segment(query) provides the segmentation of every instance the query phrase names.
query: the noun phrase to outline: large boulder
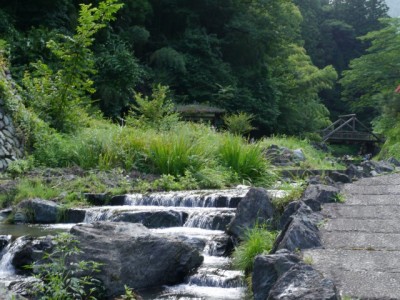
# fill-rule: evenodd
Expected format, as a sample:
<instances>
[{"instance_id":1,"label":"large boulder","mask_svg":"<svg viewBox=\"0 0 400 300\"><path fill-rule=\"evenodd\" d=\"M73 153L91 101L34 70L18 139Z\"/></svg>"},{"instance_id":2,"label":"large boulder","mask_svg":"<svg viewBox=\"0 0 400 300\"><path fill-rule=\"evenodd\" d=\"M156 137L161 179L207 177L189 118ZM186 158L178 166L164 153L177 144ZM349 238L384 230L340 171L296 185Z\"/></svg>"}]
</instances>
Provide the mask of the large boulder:
<instances>
[{"instance_id":1,"label":"large boulder","mask_svg":"<svg viewBox=\"0 0 400 300\"><path fill-rule=\"evenodd\" d=\"M182 281L184 277L200 265L204 259L197 250L176 239L170 238L162 238L153 234L143 225L120 222L96 222L91 224L78 224L71 229L71 233L75 236L80 243L80 248L83 252L75 259L97 261L103 264L100 273L96 275L104 284L108 296L124 293L124 285L137 289L149 288L169 284L174 284Z\"/></svg>"},{"instance_id":2,"label":"large boulder","mask_svg":"<svg viewBox=\"0 0 400 300\"><path fill-rule=\"evenodd\" d=\"M258 255L254 261L254 265L252 277L252 287L254 298L254 300L263 300L267 299L270 291L275 283L278 279L280 277L295 265L299 263L300 259L297 255L293 254L286 250L279 250L276 254L270 255Z\"/></svg>"},{"instance_id":3,"label":"large boulder","mask_svg":"<svg viewBox=\"0 0 400 300\"><path fill-rule=\"evenodd\" d=\"M237 211L235 216L227 228L228 233L231 234L240 239L247 228L253 228L257 224L264 224L272 220L275 213L275 209L272 203L272 201L266 190L262 188L251 188L246 195L240 202L238 206Z\"/></svg>"},{"instance_id":4,"label":"large boulder","mask_svg":"<svg viewBox=\"0 0 400 300\"><path fill-rule=\"evenodd\" d=\"M313 210L306 205L299 208L295 214L291 216L289 221L276 239L272 252L273 253L281 249L288 249L289 251L293 251L313 248L317 248L322 246L318 225L323 219L321 215L312 211Z\"/></svg>"},{"instance_id":5,"label":"large boulder","mask_svg":"<svg viewBox=\"0 0 400 300\"><path fill-rule=\"evenodd\" d=\"M292 201L294 202L290 202L286 207L283 213L280 217L278 228L280 230L284 229L288 222L292 221L291 220L292 215L294 215L301 207L306 206L308 206L302 201ZM313 211L316 211L314 208ZM318 202L317 202L318 204L320 203Z\"/></svg>"},{"instance_id":6,"label":"large boulder","mask_svg":"<svg viewBox=\"0 0 400 300\"><path fill-rule=\"evenodd\" d=\"M305 299L310 300L337 300L341 299L332 280L325 278L311 266L303 263L299 263L291 268L281 276L270 291L267 300L301 300Z\"/></svg>"},{"instance_id":7,"label":"large boulder","mask_svg":"<svg viewBox=\"0 0 400 300\"><path fill-rule=\"evenodd\" d=\"M44 200L36 198L32 199L21 201L15 209L15 214L19 218L15 221L22 221L34 223L56 223L60 216L60 206L56 203L52 201Z\"/></svg>"},{"instance_id":8,"label":"large boulder","mask_svg":"<svg viewBox=\"0 0 400 300\"><path fill-rule=\"evenodd\" d=\"M30 270L26 269L26 266L42 259L45 253L51 252L54 246L52 239L49 235L48 237L35 238L28 236L23 236L16 239L12 244L8 251L11 257L11 263L14 267L17 274L29 274Z\"/></svg>"},{"instance_id":9,"label":"large boulder","mask_svg":"<svg viewBox=\"0 0 400 300\"><path fill-rule=\"evenodd\" d=\"M321 184L318 184L314 185L309 185L307 188L304 192L301 200L305 202L309 200L317 201L318 202L322 204L325 203L335 202L336 200L336 195L340 192L339 188L331 186Z\"/></svg>"}]
</instances>

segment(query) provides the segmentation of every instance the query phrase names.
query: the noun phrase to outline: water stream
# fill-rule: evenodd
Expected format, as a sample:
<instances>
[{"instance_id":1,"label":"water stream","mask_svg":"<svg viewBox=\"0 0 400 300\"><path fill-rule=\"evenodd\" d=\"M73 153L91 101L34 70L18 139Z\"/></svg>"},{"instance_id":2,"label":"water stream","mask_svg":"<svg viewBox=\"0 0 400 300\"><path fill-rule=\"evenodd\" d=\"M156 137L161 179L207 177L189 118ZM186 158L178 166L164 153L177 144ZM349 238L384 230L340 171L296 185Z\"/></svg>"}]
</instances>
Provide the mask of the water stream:
<instances>
[{"instance_id":1,"label":"water stream","mask_svg":"<svg viewBox=\"0 0 400 300\"><path fill-rule=\"evenodd\" d=\"M174 237L192 245L201 251L204 257L204 261L197 271L186 279L184 283L172 286L165 286L155 290L141 291L145 300L165 299L172 300L200 299L219 300L235 300L244 299L246 291L242 272L231 269L231 261L228 255L231 246L229 238L224 232L226 226L234 216L237 205L243 196L247 193L247 188L233 190L217 191L158 193L147 195L136 194L127 196L124 202L119 206L94 207L86 210L84 222L105 221L118 221L135 220L140 217L146 220L158 220L150 224L151 231L159 236ZM55 224L46 226L32 225L0 225L0 234L10 234L16 237L24 235L42 236L68 230L74 224ZM17 238L14 242L8 245L1 254L0 265L0 279L13 274L13 268L11 264L13 254L22 243L23 238Z\"/></svg>"}]
</instances>

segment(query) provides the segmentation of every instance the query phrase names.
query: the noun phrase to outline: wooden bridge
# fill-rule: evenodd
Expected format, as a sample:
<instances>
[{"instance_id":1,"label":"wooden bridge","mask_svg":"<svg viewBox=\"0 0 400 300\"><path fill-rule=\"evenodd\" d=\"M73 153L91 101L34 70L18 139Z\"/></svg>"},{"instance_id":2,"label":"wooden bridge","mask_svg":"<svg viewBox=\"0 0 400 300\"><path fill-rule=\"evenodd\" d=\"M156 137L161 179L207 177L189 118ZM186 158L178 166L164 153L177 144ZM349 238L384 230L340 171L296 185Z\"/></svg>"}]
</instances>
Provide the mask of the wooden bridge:
<instances>
[{"instance_id":1,"label":"wooden bridge","mask_svg":"<svg viewBox=\"0 0 400 300\"><path fill-rule=\"evenodd\" d=\"M370 129L357 119L356 114L345 115L339 116L339 119L321 132L323 142L334 142L338 143L345 142L364 142L368 143L381 142L381 138L376 135L370 131ZM360 128L361 130L356 129Z\"/></svg>"}]
</instances>

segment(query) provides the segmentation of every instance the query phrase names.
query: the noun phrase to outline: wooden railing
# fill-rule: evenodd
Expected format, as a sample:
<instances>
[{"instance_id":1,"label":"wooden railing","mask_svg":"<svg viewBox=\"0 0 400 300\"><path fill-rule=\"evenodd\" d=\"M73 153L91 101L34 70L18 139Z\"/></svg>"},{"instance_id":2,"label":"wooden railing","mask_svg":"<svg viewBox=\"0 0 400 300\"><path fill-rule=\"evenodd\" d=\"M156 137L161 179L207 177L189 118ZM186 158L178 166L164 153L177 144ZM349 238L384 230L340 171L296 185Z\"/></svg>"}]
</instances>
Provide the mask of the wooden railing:
<instances>
[{"instance_id":1,"label":"wooden railing","mask_svg":"<svg viewBox=\"0 0 400 300\"><path fill-rule=\"evenodd\" d=\"M320 132L324 142L329 141L358 141L373 142L377 142L381 141L381 138L371 132L367 132L368 128L358 120L355 114L347 115L340 116L338 120L322 131ZM362 128L363 131L359 131L356 129L356 125Z\"/></svg>"}]
</instances>

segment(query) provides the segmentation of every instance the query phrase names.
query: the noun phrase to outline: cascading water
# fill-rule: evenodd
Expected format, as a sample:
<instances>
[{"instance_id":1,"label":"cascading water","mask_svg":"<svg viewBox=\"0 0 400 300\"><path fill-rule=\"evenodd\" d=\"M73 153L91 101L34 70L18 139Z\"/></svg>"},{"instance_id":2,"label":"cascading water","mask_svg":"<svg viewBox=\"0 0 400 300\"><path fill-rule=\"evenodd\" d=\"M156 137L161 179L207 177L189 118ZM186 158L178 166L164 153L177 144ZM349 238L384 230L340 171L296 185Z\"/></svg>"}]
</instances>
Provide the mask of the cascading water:
<instances>
[{"instance_id":1,"label":"cascading water","mask_svg":"<svg viewBox=\"0 0 400 300\"><path fill-rule=\"evenodd\" d=\"M0 278L4 278L13 275L15 275L15 269L13 265L12 264L12 260L17 252L27 243L27 241L25 237L21 237L16 239L13 243L10 242L3 250L1 254L0 267ZM11 241L11 237L10 235L10 239Z\"/></svg>"},{"instance_id":2,"label":"cascading water","mask_svg":"<svg viewBox=\"0 0 400 300\"><path fill-rule=\"evenodd\" d=\"M224 191L207 191L162 193L152 194L144 196L136 194L127 196L125 202L130 207L131 211L170 211L181 212L187 215L186 221L178 227L160 228L151 229L159 235L178 238L197 247L203 253L204 261L195 274L189 276L183 284L172 286L166 286L160 291L149 291L142 293L145 300L165 299L172 300L196 299L217 300L237 300L245 298L246 289L243 279L244 275L239 271L231 269L231 261L229 257L230 239L224 232L226 226L234 216L236 208L240 200L247 193L247 189ZM98 212L103 216L114 216L124 210L128 210L127 206L114 208L112 213L108 212Z\"/></svg>"},{"instance_id":3,"label":"cascading water","mask_svg":"<svg viewBox=\"0 0 400 300\"><path fill-rule=\"evenodd\" d=\"M117 221L140 222L158 234L176 238L197 248L204 255L204 261L195 274L186 278L184 283L173 286L166 286L156 291L143 291L144 300L166 299L171 300L197 299L216 300L235 300L244 299L246 289L243 283L243 275L240 271L231 270L229 254L232 247L229 237L224 233L225 227L232 219L239 201L244 197L249 189L241 188L241 189L222 191L200 191L165 193L158 193L146 195L128 195L121 206L105 206L86 209L84 222L105 221ZM0 260L0 281L15 273L11 262L15 253L24 245L26 238L20 237L6 247ZM39 228L43 235L49 234L46 229ZM20 225L27 229L31 228L26 225ZM73 224L69 224L66 229L70 228ZM37 225L32 229L38 230Z\"/></svg>"}]
</instances>

